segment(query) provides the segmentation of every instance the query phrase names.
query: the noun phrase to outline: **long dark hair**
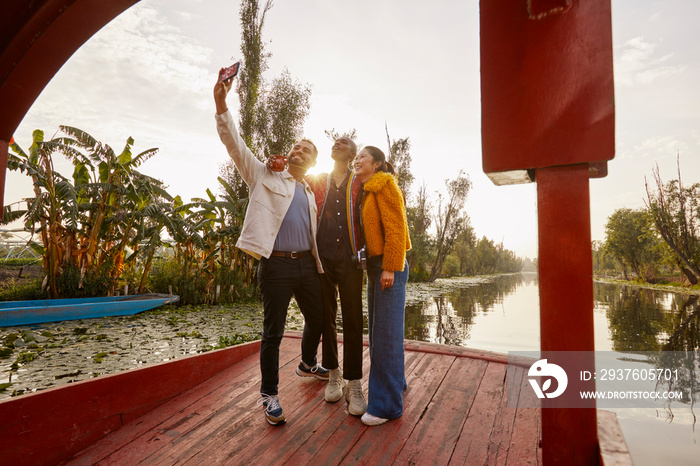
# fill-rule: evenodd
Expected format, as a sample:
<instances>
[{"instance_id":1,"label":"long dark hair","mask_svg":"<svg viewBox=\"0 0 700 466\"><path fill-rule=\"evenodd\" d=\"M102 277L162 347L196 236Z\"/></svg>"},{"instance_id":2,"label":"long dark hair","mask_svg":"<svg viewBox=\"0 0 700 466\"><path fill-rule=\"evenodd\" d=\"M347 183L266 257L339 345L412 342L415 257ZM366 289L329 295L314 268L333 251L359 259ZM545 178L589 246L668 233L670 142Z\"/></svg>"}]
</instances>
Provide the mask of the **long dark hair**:
<instances>
[{"instance_id":1,"label":"long dark hair","mask_svg":"<svg viewBox=\"0 0 700 466\"><path fill-rule=\"evenodd\" d=\"M396 175L395 170L392 164L386 161L385 153L378 148L374 146L364 146L362 150L367 150L370 155L375 162L381 162L381 166L376 170L379 171L387 172L393 175Z\"/></svg>"}]
</instances>

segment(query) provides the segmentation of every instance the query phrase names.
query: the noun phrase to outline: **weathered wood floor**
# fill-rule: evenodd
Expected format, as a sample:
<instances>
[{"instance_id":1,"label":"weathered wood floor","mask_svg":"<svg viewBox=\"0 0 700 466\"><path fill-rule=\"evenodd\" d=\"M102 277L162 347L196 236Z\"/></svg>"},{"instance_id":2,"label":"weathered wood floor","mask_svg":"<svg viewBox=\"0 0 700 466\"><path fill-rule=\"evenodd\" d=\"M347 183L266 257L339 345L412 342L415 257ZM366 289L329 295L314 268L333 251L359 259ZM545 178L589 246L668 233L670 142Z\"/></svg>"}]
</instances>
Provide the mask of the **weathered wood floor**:
<instances>
[{"instance_id":1,"label":"weathered wood floor","mask_svg":"<svg viewBox=\"0 0 700 466\"><path fill-rule=\"evenodd\" d=\"M294 336L284 338L280 356L280 401L287 417L286 426L268 426L259 405L259 370L257 353L119 429L81 452L70 460L68 464L324 464L541 464L541 451L538 447L540 418L538 409L516 409L508 406L505 385L507 365L502 362L471 357L468 351L457 349L451 355L441 346L408 342L406 354L407 389L403 416L384 425L370 428L363 425L358 418L348 414L344 400L331 405L323 400L325 382L296 376L295 368L299 361L300 341ZM365 347L364 364L368 375L369 355ZM529 390L522 390L521 396L533 396ZM517 377L522 378L525 370L517 369ZM366 375L363 386L366 391Z\"/></svg>"}]
</instances>

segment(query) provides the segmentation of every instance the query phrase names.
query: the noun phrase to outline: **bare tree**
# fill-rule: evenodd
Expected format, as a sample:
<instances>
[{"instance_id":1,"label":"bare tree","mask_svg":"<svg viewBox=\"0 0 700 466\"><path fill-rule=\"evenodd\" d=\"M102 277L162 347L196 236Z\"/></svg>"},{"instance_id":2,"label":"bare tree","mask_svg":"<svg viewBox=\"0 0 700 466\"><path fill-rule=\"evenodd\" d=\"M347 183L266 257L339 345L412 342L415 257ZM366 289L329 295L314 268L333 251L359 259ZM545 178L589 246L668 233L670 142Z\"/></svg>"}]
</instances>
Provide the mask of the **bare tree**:
<instances>
[{"instance_id":1,"label":"bare tree","mask_svg":"<svg viewBox=\"0 0 700 466\"><path fill-rule=\"evenodd\" d=\"M354 128L346 132L342 132L336 131L334 127L333 129L324 131L325 135L332 141L336 141L338 139L342 137L346 137L354 141L358 147L358 152L360 149L360 145L356 143L358 138L356 129Z\"/></svg>"},{"instance_id":2,"label":"bare tree","mask_svg":"<svg viewBox=\"0 0 700 466\"><path fill-rule=\"evenodd\" d=\"M440 273L445 259L450 252L457 238L470 221L464 209L464 204L471 189L472 184L468 176L461 171L455 179L446 181L447 191L447 198L443 198L442 194L438 194L438 207L434 218L437 230L436 235L436 257L431 272L430 279L435 280Z\"/></svg>"},{"instance_id":3,"label":"bare tree","mask_svg":"<svg viewBox=\"0 0 700 466\"><path fill-rule=\"evenodd\" d=\"M410 166L412 159L410 153L410 138L405 138L392 141L389 136L388 127L385 121L385 128L389 152L387 156L387 161L393 165L397 176L397 182L406 197L407 197L414 179Z\"/></svg>"},{"instance_id":4,"label":"bare tree","mask_svg":"<svg viewBox=\"0 0 700 466\"><path fill-rule=\"evenodd\" d=\"M431 211L432 207L428 198L426 186L424 182L419 189L414 202L407 205L407 217L412 246L411 250L407 251L407 260L412 280L425 280L429 278L429 274L427 267L430 262L431 248L431 241L428 231L432 222Z\"/></svg>"},{"instance_id":5,"label":"bare tree","mask_svg":"<svg viewBox=\"0 0 700 466\"><path fill-rule=\"evenodd\" d=\"M645 186L647 195L646 204L658 232L674 253L679 266L692 284L700 283L700 239L697 234L700 229L700 182L686 188L682 185L680 163L678 158L678 179L670 181L664 186L660 176L658 165L653 171L653 177L656 188L652 190L645 178Z\"/></svg>"}]
</instances>

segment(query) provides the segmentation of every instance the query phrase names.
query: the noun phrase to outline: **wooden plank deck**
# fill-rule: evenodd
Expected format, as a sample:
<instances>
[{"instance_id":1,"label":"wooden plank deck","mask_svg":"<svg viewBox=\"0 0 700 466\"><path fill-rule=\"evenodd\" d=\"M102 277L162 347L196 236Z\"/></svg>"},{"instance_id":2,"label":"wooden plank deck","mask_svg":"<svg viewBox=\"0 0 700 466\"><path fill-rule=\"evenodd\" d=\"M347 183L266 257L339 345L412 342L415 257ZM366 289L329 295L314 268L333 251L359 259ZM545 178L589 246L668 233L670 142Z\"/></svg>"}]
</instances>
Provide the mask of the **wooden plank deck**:
<instances>
[{"instance_id":1,"label":"wooden plank deck","mask_svg":"<svg viewBox=\"0 0 700 466\"><path fill-rule=\"evenodd\" d=\"M404 413L402 417L377 427L366 427L355 417L348 414L344 400L330 405L324 401L325 382L299 377L294 372L300 356L300 342L297 334L284 337L280 352L280 401L288 421L280 427L268 425L258 404L260 378L257 354L252 355L193 388L165 402L73 456L66 464L393 464L541 464L539 410L508 407L506 377L514 377L521 387L526 370L507 371L506 360L503 355L415 342L406 343L406 372L408 387L404 397ZM369 354L365 348L364 361L365 374L369 373ZM535 396L530 389L519 392L521 398ZM366 395L367 376L363 386Z\"/></svg>"}]
</instances>

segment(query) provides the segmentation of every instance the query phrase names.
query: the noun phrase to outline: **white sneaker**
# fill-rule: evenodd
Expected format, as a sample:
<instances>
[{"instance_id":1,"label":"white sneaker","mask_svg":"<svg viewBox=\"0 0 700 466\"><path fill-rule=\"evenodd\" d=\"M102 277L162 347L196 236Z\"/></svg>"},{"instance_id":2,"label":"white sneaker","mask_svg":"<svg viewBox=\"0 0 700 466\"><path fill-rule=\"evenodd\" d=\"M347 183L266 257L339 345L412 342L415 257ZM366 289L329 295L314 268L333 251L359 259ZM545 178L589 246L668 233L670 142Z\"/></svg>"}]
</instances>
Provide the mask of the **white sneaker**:
<instances>
[{"instance_id":1,"label":"white sneaker","mask_svg":"<svg viewBox=\"0 0 700 466\"><path fill-rule=\"evenodd\" d=\"M351 415L359 416L364 414L366 410L366 402L363 393L362 394L361 380L349 380L345 388L345 397L348 404L348 410Z\"/></svg>"},{"instance_id":2,"label":"white sneaker","mask_svg":"<svg viewBox=\"0 0 700 466\"><path fill-rule=\"evenodd\" d=\"M362 423L368 426L375 426L383 424L389 421L388 420L388 419L376 417L368 413L366 413L362 415L361 420Z\"/></svg>"},{"instance_id":3,"label":"white sneaker","mask_svg":"<svg viewBox=\"0 0 700 466\"><path fill-rule=\"evenodd\" d=\"M340 369L336 368L330 370L329 379L327 386L325 390L325 395L324 397L326 402L334 403L338 401L342 398L343 394L344 381Z\"/></svg>"}]
</instances>

